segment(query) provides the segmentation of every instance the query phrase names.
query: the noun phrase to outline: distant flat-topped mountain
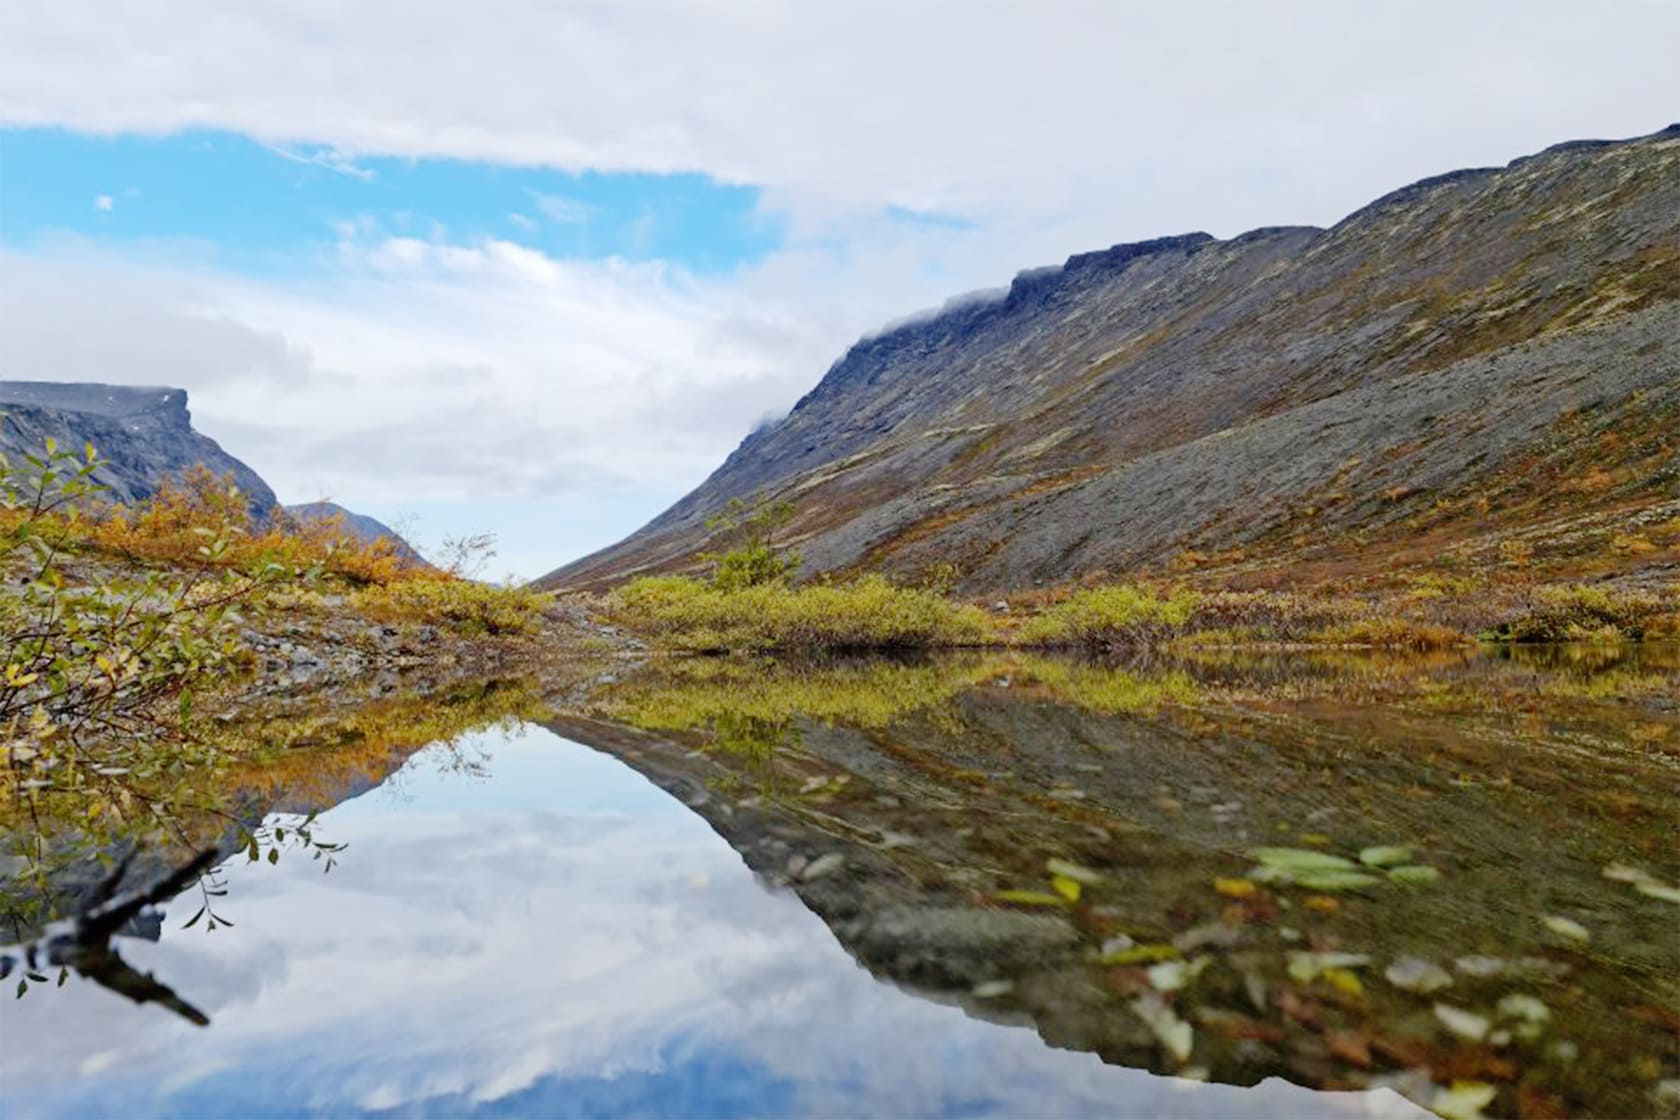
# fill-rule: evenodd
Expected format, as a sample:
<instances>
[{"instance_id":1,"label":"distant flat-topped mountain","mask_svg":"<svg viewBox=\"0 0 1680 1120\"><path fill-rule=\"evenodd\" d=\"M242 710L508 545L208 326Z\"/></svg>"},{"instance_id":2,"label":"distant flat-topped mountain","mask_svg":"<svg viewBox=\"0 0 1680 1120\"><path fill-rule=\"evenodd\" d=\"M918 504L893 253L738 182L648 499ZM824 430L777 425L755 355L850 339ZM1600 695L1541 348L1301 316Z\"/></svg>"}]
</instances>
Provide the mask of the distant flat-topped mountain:
<instances>
[{"instance_id":1,"label":"distant flat-topped mountain","mask_svg":"<svg viewBox=\"0 0 1680 1120\"><path fill-rule=\"evenodd\" d=\"M63 449L78 452L92 442L103 462L94 477L109 489L104 496L117 503L132 503L152 496L163 482L199 465L220 476L230 474L256 515L265 519L280 509L306 522L343 514L346 530L362 541L390 537L400 556L417 564L427 563L409 543L383 523L330 502L317 502L281 507L273 490L255 471L192 427L187 392L180 388L120 386L94 383L19 381L0 381L0 453L16 462L22 454L40 455L49 437Z\"/></svg>"},{"instance_id":2,"label":"distant flat-topped mountain","mask_svg":"<svg viewBox=\"0 0 1680 1120\"><path fill-rule=\"evenodd\" d=\"M949 565L965 590L1003 589L1157 566L1196 553L1303 555L1440 533L1441 539L1573 513L1652 510L1680 494L1680 125L1639 140L1567 143L1501 168L1454 172L1391 193L1329 228L1266 228L1223 241L1198 232L1071 257L1063 266L1022 273L1002 296L969 301L856 343L782 421L754 431L702 485L629 539L543 577L544 587L600 588L640 573L692 569L709 546L706 520L730 500L762 493L795 503L786 541L803 551L805 573L870 568L911 576Z\"/></svg>"},{"instance_id":3,"label":"distant flat-topped mountain","mask_svg":"<svg viewBox=\"0 0 1680 1120\"><path fill-rule=\"evenodd\" d=\"M90 441L105 462L94 477L108 488L110 500L127 503L150 497L163 481L199 464L219 475L230 474L256 514L265 516L279 504L273 491L255 471L192 427L186 391L178 388L25 381L0 381L0 452L15 460L22 454L40 454L49 436L62 448L79 452Z\"/></svg>"}]
</instances>

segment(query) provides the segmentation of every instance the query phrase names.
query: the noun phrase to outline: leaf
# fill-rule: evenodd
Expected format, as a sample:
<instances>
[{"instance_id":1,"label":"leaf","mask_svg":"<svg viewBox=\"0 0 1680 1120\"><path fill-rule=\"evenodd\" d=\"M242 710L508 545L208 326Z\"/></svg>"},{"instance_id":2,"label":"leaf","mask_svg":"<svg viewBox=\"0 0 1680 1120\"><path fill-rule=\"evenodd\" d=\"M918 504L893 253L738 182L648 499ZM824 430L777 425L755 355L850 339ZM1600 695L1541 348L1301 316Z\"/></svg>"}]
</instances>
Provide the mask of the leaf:
<instances>
[{"instance_id":1,"label":"leaf","mask_svg":"<svg viewBox=\"0 0 1680 1120\"><path fill-rule=\"evenodd\" d=\"M1045 863L1046 871L1052 875L1071 879L1087 886L1097 886L1103 882L1104 876L1100 873L1078 864L1052 856Z\"/></svg>"},{"instance_id":2,"label":"leaf","mask_svg":"<svg viewBox=\"0 0 1680 1120\"><path fill-rule=\"evenodd\" d=\"M1178 959L1182 956L1180 950L1169 944L1144 944L1124 947L1105 952L1101 958L1101 963L1108 965L1132 965L1158 961Z\"/></svg>"},{"instance_id":3,"label":"leaf","mask_svg":"<svg viewBox=\"0 0 1680 1120\"><path fill-rule=\"evenodd\" d=\"M1257 885L1248 879L1222 878L1216 878L1213 882L1214 889L1223 896L1235 899L1244 899L1252 897L1257 893Z\"/></svg>"},{"instance_id":4,"label":"leaf","mask_svg":"<svg viewBox=\"0 0 1680 1120\"><path fill-rule=\"evenodd\" d=\"M1354 870L1357 865L1345 858L1328 853L1306 849L1270 847L1252 849L1248 854L1264 866L1292 873L1319 870Z\"/></svg>"},{"instance_id":5,"label":"leaf","mask_svg":"<svg viewBox=\"0 0 1680 1120\"><path fill-rule=\"evenodd\" d=\"M1445 969L1429 961L1415 957L1401 957L1392 962L1383 974L1390 984L1403 990L1424 994L1428 994L1451 985L1452 979Z\"/></svg>"},{"instance_id":6,"label":"leaf","mask_svg":"<svg viewBox=\"0 0 1680 1120\"><path fill-rule=\"evenodd\" d=\"M1497 1094L1495 1087L1487 1083L1458 1080L1453 1082L1450 1088L1438 1088L1429 1102L1429 1107L1446 1120L1482 1120L1484 1108L1494 1100Z\"/></svg>"},{"instance_id":7,"label":"leaf","mask_svg":"<svg viewBox=\"0 0 1680 1120\"><path fill-rule=\"evenodd\" d=\"M1543 926L1551 932L1571 940L1584 943L1591 939L1591 932L1578 922L1566 917L1555 915L1543 915L1540 920Z\"/></svg>"},{"instance_id":8,"label":"leaf","mask_svg":"<svg viewBox=\"0 0 1680 1120\"><path fill-rule=\"evenodd\" d=\"M267 860L271 865L279 863L279 850L276 848L269 848L267 855Z\"/></svg>"},{"instance_id":9,"label":"leaf","mask_svg":"<svg viewBox=\"0 0 1680 1120\"><path fill-rule=\"evenodd\" d=\"M1382 880L1375 876L1363 872L1348 870L1331 869L1296 875L1295 880L1297 885L1316 891L1335 892L1362 888L1380 883Z\"/></svg>"},{"instance_id":10,"label":"leaf","mask_svg":"<svg viewBox=\"0 0 1680 1120\"><path fill-rule=\"evenodd\" d=\"M1363 849L1359 854L1359 861L1367 866L1383 868L1411 863L1412 851L1408 846L1374 846Z\"/></svg>"},{"instance_id":11,"label":"leaf","mask_svg":"<svg viewBox=\"0 0 1680 1120\"><path fill-rule=\"evenodd\" d=\"M184 930L191 928L204 917L207 911L207 906L201 906L195 914L180 928Z\"/></svg>"},{"instance_id":12,"label":"leaf","mask_svg":"<svg viewBox=\"0 0 1680 1120\"><path fill-rule=\"evenodd\" d=\"M1363 984L1355 974L1343 968L1330 967L1323 970L1323 978L1339 991L1348 996L1362 996L1364 991Z\"/></svg>"},{"instance_id":13,"label":"leaf","mask_svg":"<svg viewBox=\"0 0 1680 1120\"><path fill-rule=\"evenodd\" d=\"M1641 882L1635 885L1637 892L1642 895L1674 903L1680 903L1680 888L1654 882Z\"/></svg>"},{"instance_id":14,"label":"leaf","mask_svg":"<svg viewBox=\"0 0 1680 1120\"><path fill-rule=\"evenodd\" d=\"M1193 1049L1194 1033L1192 1027L1184 1021L1155 993L1149 991L1132 1002L1132 1009L1150 1028L1165 1049L1181 1063L1189 1059Z\"/></svg>"},{"instance_id":15,"label":"leaf","mask_svg":"<svg viewBox=\"0 0 1680 1120\"><path fill-rule=\"evenodd\" d=\"M1369 955L1340 952L1325 952L1291 951L1287 954L1288 974L1298 983L1310 983L1328 970L1344 970L1367 966L1370 962Z\"/></svg>"},{"instance_id":16,"label":"leaf","mask_svg":"<svg viewBox=\"0 0 1680 1120\"><path fill-rule=\"evenodd\" d=\"M1055 891L1069 902L1077 902L1081 895L1081 884L1078 880L1062 875L1056 875L1052 880L1052 887Z\"/></svg>"},{"instance_id":17,"label":"leaf","mask_svg":"<svg viewBox=\"0 0 1680 1120\"><path fill-rule=\"evenodd\" d=\"M1442 876L1438 869L1427 865L1405 865L1391 868L1387 873L1390 880L1395 883L1408 886L1416 886L1431 885L1440 881Z\"/></svg>"},{"instance_id":18,"label":"leaf","mask_svg":"<svg viewBox=\"0 0 1680 1120\"><path fill-rule=\"evenodd\" d=\"M1482 1042L1487 1036L1492 1025L1487 1018L1451 1005L1437 1002L1433 1007L1435 1017L1454 1034L1471 1041Z\"/></svg>"}]
</instances>

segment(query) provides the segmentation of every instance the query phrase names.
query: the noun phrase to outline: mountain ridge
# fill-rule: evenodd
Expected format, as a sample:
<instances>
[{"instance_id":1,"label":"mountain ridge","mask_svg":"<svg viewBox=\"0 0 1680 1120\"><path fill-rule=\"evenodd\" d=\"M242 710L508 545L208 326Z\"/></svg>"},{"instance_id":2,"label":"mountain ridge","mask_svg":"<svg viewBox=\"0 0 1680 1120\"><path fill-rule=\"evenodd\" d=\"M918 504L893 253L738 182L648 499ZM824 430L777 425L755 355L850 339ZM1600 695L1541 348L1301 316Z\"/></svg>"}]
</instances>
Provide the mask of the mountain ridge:
<instances>
[{"instance_id":1,"label":"mountain ridge","mask_svg":"<svg viewBox=\"0 0 1680 1120\"><path fill-rule=\"evenodd\" d=\"M1391 191L1329 227L1264 227L1223 241L1198 233L1121 245L1018 274L1000 299L976 302L858 340L783 419L752 432L703 484L623 542L550 572L539 585L598 589L643 572L691 570L708 544L705 518L731 500L762 492L795 502L787 542L802 548L810 573L870 567L912 576L941 563L956 565L960 584L977 592L1079 577L1093 570L1164 564L1175 552L1230 550L1310 531L1349 533L1429 517L1428 502L1403 496L1375 509L1370 499L1424 481L1455 494L1546 448L1550 428L1584 404L1620 416L1632 394L1644 394L1622 427L1664 447L1661 420L1675 409L1676 300L1680 293L1680 125L1627 141L1570 141L1497 167L1448 172ZM1406 382L1443 409L1420 449L1378 430L1348 455L1376 461L1345 482L1355 502L1341 513L1300 515L1314 493L1337 490L1335 462L1180 512L1183 521L1167 524L1139 499L1171 480L1149 474L1150 458L1228 432L1219 446L1203 445L1212 473L1255 482L1247 429L1259 421L1394 382ZM1624 481L1617 495L1663 498L1670 478L1658 469ZM1310 447L1333 410L1300 416L1290 437ZM1595 362L1596 382L1584 391L1571 371ZM1526 385L1518 408L1501 408L1512 385ZM1503 356L1508 361L1489 375L1474 363ZM1491 407L1504 419L1490 428L1481 413Z\"/></svg>"}]
</instances>

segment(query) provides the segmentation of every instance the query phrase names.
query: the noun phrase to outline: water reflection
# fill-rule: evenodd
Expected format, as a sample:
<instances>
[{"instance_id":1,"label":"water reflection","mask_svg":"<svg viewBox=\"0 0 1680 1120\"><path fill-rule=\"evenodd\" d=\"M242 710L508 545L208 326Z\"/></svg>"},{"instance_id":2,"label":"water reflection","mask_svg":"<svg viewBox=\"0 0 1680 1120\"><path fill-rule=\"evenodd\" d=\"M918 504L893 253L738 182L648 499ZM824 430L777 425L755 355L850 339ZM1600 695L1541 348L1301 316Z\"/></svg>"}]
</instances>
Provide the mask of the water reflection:
<instances>
[{"instance_id":1,"label":"water reflection","mask_svg":"<svg viewBox=\"0 0 1680 1120\"><path fill-rule=\"evenodd\" d=\"M1323 1096L1274 1082L1252 1090L1199 1085L1102 1064L1095 1056L1048 1049L1030 1031L989 1024L875 981L843 952L825 926L790 894L767 892L702 819L616 761L536 729L514 739L493 732L470 739L478 772L465 774L421 752L390 782L324 813L318 826L349 851L330 875L305 858L228 864L225 912L237 925L207 936L177 928L188 912L175 913L161 941L128 948L136 964L167 977L215 1020L207 1032L150 1008L129 1006L78 980L10 1002L0 1012L0 1111L10 1116L391 1114L600 1115L1336 1115L1405 1114L1399 1098Z\"/></svg>"},{"instance_id":2,"label":"water reflection","mask_svg":"<svg viewBox=\"0 0 1680 1120\"><path fill-rule=\"evenodd\" d=\"M594 718L556 723L566 734L614 752L689 802L766 877L794 889L874 971L983 1014L1025 1014L1051 1044L1093 1051L1116 1063L1165 1070L1203 1069L1234 1084L1279 1074L1310 1085L1391 1085L1449 1114L1651 1114L1674 1104L1680 946L1676 925L1680 658L1672 648L1627 646L1395 657L1358 653L1205 653L1188 660L1110 666L1010 654L897 664L757 665L727 661L678 663L597 696Z\"/></svg>"}]
</instances>

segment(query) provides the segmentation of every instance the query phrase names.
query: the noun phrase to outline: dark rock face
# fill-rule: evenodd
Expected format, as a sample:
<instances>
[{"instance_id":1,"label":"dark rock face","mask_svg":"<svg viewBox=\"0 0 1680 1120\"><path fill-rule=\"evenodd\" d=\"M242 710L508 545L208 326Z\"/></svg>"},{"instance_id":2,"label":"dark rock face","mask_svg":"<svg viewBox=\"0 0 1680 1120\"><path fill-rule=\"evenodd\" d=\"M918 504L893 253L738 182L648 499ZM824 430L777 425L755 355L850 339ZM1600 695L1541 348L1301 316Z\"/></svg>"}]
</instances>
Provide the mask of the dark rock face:
<instances>
[{"instance_id":1,"label":"dark rock face","mask_svg":"<svg viewBox=\"0 0 1680 1120\"><path fill-rule=\"evenodd\" d=\"M186 391L178 388L117 386L91 383L0 381L0 452L15 462L23 454L40 455L49 437L62 449L78 451L91 442L105 463L94 477L110 489L106 497L125 504L150 497L164 480L201 464L220 476L229 473L258 516L267 516L278 504L273 490L249 467L223 450L215 441L192 429Z\"/></svg>"},{"instance_id":2,"label":"dark rock face","mask_svg":"<svg viewBox=\"0 0 1680 1120\"><path fill-rule=\"evenodd\" d=\"M1394 532L1443 497L1465 497L1521 473L1531 458L1597 454L1591 441L1607 428L1639 434L1640 460L1658 467L1624 470L1616 500L1680 493L1680 468L1661 466L1664 435L1680 426L1680 125L1635 141L1567 143L1503 167L1440 175L1386 195L1331 228L1269 228L1221 241L1202 233L1120 246L1019 275L1004 296L960 304L857 343L785 419L754 432L705 483L628 540L549 574L545 587L603 587L641 572L685 569L708 545L705 519L732 499L764 491L797 503L789 540L803 551L807 573L864 566L908 574L951 562L966 590L994 590L1164 562L1182 551L1239 548L1309 535ZM1597 416L1598 430L1570 435L1569 419Z\"/></svg>"},{"instance_id":3,"label":"dark rock face","mask_svg":"<svg viewBox=\"0 0 1680 1120\"><path fill-rule=\"evenodd\" d=\"M407 541L391 528L373 517L355 513L333 502L319 501L285 506L285 511L293 517L305 522L329 520L341 516L346 531L360 541L371 543L383 538L391 542L399 556L413 564L430 566Z\"/></svg>"}]
</instances>

